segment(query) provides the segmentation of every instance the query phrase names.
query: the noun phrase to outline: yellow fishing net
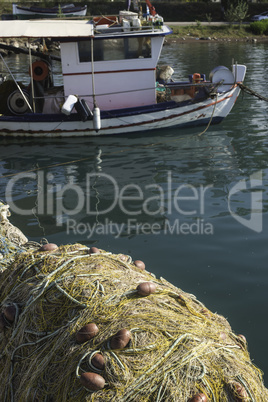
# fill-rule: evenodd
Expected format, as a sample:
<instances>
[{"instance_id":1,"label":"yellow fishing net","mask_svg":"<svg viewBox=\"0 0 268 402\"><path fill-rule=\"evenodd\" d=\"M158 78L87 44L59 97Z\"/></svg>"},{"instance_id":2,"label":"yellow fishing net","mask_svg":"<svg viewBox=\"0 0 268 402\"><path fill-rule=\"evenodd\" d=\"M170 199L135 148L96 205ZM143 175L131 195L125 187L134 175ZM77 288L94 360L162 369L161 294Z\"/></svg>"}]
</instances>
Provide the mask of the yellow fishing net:
<instances>
[{"instance_id":1,"label":"yellow fishing net","mask_svg":"<svg viewBox=\"0 0 268 402\"><path fill-rule=\"evenodd\" d=\"M210 401L234 401L242 395L245 401L268 401L268 393L263 384L261 372L251 363L245 339L241 336L234 334L225 318L210 311L192 295L185 293L162 278L157 279L151 274L135 265L128 256L111 254L103 251L95 253L80 244L71 246L63 246L51 251L27 251L18 255L8 269L2 271L0 291L2 311L1 352L0 368L1 378L0 401L185 401L201 392ZM78 342L77 332L88 323L94 323L97 328L95 336L83 343ZM114 336L123 328L128 335L122 348L114 349ZM102 356L104 364L100 370L91 360L97 354ZM84 373L96 373L86 383ZM142 293L138 284L149 282ZM105 380L99 384L100 377Z\"/></svg>"},{"instance_id":2,"label":"yellow fishing net","mask_svg":"<svg viewBox=\"0 0 268 402\"><path fill-rule=\"evenodd\" d=\"M52 245L33 245L27 250L25 245L21 246L20 253L13 253L8 265L3 265L0 274L0 375L1 381L0 402L17 401L21 402L106 401L122 402L141 401L166 402L171 401L194 402L268 401L268 391L263 384L261 371L253 365L249 355L245 338L232 332L229 324L225 318L210 311L192 295L184 292L162 278L157 279L153 274L144 269L143 263L123 254L114 254L77 244L57 247Z\"/></svg>"}]
</instances>

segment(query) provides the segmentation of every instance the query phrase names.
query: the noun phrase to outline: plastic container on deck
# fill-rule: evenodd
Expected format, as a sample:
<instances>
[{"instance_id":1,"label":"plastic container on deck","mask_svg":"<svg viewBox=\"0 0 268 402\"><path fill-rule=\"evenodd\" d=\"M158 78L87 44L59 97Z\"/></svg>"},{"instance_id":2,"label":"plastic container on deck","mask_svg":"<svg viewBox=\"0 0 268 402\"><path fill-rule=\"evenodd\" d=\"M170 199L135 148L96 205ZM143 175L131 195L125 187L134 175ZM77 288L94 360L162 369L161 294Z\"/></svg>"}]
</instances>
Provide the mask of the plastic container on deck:
<instances>
[{"instance_id":1,"label":"plastic container on deck","mask_svg":"<svg viewBox=\"0 0 268 402\"><path fill-rule=\"evenodd\" d=\"M101 25L97 25L96 29L99 30L108 29L109 28L109 24L103 24Z\"/></svg>"},{"instance_id":2,"label":"plastic container on deck","mask_svg":"<svg viewBox=\"0 0 268 402\"><path fill-rule=\"evenodd\" d=\"M138 17L134 17L132 20L132 27L136 29L140 29L141 27L141 22L139 18Z\"/></svg>"},{"instance_id":3,"label":"plastic container on deck","mask_svg":"<svg viewBox=\"0 0 268 402\"><path fill-rule=\"evenodd\" d=\"M130 31L130 21L126 19L123 19L122 21L123 27L123 31L125 32Z\"/></svg>"},{"instance_id":4,"label":"plastic container on deck","mask_svg":"<svg viewBox=\"0 0 268 402\"><path fill-rule=\"evenodd\" d=\"M132 21L133 19L138 17L138 13L133 12L129 11L120 11L119 14L119 22L122 23L123 19L128 19L126 20Z\"/></svg>"},{"instance_id":5,"label":"plastic container on deck","mask_svg":"<svg viewBox=\"0 0 268 402\"><path fill-rule=\"evenodd\" d=\"M63 105L61 110L63 114L70 115L72 111L72 110L78 99L75 95L69 95L64 104Z\"/></svg>"}]
</instances>

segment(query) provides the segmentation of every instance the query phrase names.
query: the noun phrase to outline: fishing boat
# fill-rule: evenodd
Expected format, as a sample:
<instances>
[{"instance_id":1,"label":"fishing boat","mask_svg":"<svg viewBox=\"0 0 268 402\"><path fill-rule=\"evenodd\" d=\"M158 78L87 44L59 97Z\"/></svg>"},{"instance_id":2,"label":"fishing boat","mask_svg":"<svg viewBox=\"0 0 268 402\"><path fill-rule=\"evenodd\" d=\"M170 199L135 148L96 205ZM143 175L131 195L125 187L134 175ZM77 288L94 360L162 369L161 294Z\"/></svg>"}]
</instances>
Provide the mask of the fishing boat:
<instances>
[{"instance_id":1,"label":"fishing boat","mask_svg":"<svg viewBox=\"0 0 268 402\"><path fill-rule=\"evenodd\" d=\"M45 8L34 6L27 7L18 5L13 3L12 8L13 15L18 19L49 18L55 18L60 16L63 17L78 17L85 16L87 12L87 6L76 6L73 4L60 5L50 8Z\"/></svg>"},{"instance_id":2,"label":"fishing boat","mask_svg":"<svg viewBox=\"0 0 268 402\"><path fill-rule=\"evenodd\" d=\"M169 66L164 69L157 66L164 40L172 31L163 21L148 0L146 16L128 10L120 11L118 15L94 17L90 20L45 20L15 21L11 24L7 21L0 21L0 38L49 38L60 43L60 54L58 58L45 52L34 54L29 49L29 85L21 87L10 70L13 81L7 80L0 85L0 135L38 137L89 136L134 133L170 128L179 129L192 126L199 126L219 123L229 114L240 92L239 84L243 82L247 67L236 63L230 67L218 66L212 69L208 77L202 72L191 71L184 81L173 81L172 76L173 69ZM54 86L52 63L61 62L62 78L62 85ZM9 65L1 55L3 66L7 72Z\"/></svg>"}]
</instances>

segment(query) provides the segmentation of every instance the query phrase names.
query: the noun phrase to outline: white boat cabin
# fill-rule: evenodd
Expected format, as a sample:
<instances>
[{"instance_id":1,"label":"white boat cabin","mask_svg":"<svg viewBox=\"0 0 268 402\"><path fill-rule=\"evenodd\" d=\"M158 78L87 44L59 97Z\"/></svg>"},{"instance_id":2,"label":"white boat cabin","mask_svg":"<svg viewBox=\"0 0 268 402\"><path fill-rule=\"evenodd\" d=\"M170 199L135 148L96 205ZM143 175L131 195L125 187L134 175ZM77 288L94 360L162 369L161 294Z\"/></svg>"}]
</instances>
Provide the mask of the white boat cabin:
<instances>
[{"instance_id":1,"label":"white boat cabin","mask_svg":"<svg viewBox=\"0 0 268 402\"><path fill-rule=\"evenodd\" d=\"M71 94L75 94L85 99L90 105L93 101L89 94L93 94L93 90L91 53L92 41L94 50L94 91L96 95L96 101L99 107L105 110L152 104L156 103L155 82L155 70L162 46L163 41L163 37L138 36L121 36L111 38L101 35L88 40L61 43L61 49L62 69L64 84L65 96Z\"/></svg>"},{"instance_id":2,"label":"white boat cabin","mask_svg":"<svg viewBox=\"0 0 268 402\"><path fill-rule=\"evenodd\" d=\"M156 103L155 76L155 70L161 51L164 39L162 28L155 31L130 28L126 32L120 27L115 27L107 25L96 25L93 37L87 39L70 41L61 43L61 57L65 96L73 94L85 99L91 108L93 101L92 95L95 94L96 103L101 110L106 110L147 105ZM91 53L93 48L93 56Z\"/></svg>"}]
</instances>

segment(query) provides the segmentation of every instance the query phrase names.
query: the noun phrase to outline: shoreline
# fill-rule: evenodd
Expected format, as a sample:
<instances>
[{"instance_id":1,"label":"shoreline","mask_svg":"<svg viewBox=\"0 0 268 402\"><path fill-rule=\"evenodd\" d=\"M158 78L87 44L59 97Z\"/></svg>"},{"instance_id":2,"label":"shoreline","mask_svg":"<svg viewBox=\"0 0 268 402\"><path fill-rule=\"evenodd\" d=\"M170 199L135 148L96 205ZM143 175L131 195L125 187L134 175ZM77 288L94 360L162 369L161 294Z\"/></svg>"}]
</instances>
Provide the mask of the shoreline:
<instances>
[{"instance_id":1,"label":"shoreline","mask_svg":"<svg viewBox=\"0 0 268 402\"><path fill-rule=\"evenodd\" d=\"M200 43L217 42L241 42L254 43L252 44L259 43L267 43L268 41L268 37L249 36L245 37L212 37L201 36L199 37L189 36L169 35L171 36L165 39L165 44L178 43L197 43L202 42Z\"/></svg>"},{"instance_id":2,"label":"shoreline","mask_svg":"<svg viewBox=\"0 0 268 402\"><path fill-rule=\"evenodd\" d=\"M268 36L262 35L257 35L249 31L249 23L244 23L239 27L238 23L231 24L227 22L201 22L165 22L172 30L173 32L170 36L166 37L166 42L169 43L173 42L182 43L191 43L199 41L204 42L208 42L212 41L219 42L242 42L263 43L268 42Z\"/></svg>"}]
</instances>

